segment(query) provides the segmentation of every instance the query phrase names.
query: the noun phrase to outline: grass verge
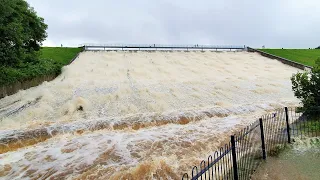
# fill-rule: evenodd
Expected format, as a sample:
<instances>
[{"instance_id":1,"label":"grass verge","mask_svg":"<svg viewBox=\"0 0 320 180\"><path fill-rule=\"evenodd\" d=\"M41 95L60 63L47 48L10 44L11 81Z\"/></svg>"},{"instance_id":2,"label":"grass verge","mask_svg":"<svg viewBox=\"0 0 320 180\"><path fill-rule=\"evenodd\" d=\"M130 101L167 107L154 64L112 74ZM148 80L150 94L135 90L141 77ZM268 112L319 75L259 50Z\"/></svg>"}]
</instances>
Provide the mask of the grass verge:
<instances>
[{"instance_id":1,"label":"grass verge","mask_svg":"<svg viewBox=\"0 0 320 180\"><path fill-rule=\"evenodd\" d=\"M18 81L22 82L28 80L32 79L39 76L57 74L61 73L61 68L69 63L81 50L81 48L72 48L50 47L43 47L40 51L40 58L39 62L20 65L19 67L5 67L0 65L0 86L4 86L12 84Z\"/></svg>"},{"instance_id":2,"label":"grass verge","mask_svg":"<svg viewBox=\"0 0 320 180\"><path fill-rule=\"evenodd\" d=\"M320 49L258 49L260 50L274 55L288 59L305 65L312 66L312 68L315 64L315 60L319 57L320 57Z\"/></svg>"}]
</instances>

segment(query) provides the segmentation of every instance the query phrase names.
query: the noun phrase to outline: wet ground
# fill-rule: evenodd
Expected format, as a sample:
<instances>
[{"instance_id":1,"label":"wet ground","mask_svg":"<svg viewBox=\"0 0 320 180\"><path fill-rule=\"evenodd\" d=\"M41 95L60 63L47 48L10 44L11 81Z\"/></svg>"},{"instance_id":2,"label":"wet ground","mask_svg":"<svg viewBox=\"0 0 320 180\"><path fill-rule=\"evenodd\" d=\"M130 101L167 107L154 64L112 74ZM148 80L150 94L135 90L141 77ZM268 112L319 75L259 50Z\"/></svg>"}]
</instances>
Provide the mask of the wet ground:
<instances>
[{"instance_id":1,"label":"wet ground","mask_svg":"<svg viewBox=\"0 0 320 180\"><path fill-rule=\"evenodd\" d=\"M267 157L267 162L263 163L261 167L259 167L256 174L255 174L253 179L262 180L320 180L320 138L308 138L303 140L298 139L295 143L283 152L276 157Z\"/></svg>"}]
</instances>

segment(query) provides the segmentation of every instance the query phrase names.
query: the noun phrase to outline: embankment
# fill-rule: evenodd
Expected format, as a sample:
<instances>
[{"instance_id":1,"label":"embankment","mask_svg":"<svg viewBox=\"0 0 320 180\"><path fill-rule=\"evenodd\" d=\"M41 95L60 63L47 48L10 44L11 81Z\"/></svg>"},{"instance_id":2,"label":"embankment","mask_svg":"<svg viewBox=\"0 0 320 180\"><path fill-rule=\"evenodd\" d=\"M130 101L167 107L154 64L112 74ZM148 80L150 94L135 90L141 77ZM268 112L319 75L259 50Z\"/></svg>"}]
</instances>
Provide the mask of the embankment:
<instances>
[{"instance_id":1,"label":"embankment","mask_svg":"<svg viewBox=\"0 0 320 180\"><path fill-rule=\"evenodd\" d=\"M262 55L263 56L273 59L275 59L285 64L301 69L301 70L305 70L312 69L312 67L310 66L305 65L297 62L295 62L291 60L281 57L265 52L261 51L260 50L248 47L247 48L248 52L256 52Z\"/></svg>"},{"instance_id":2,"label":"embankment","mask_svg":"<svg viewBox=\"0 0 320 180\"><path fill-rule=\"evenodd\" d=\"M0 98L11 95L16 93L20 90L24 90L39 85L45 81L50 81L57 77L60 73L62 67L73 62L83 50L83 48L70 48L48 47L43 47L41 50L40 60L37 64L27 65L22 68L0 67L0 73L1 71L0 79L1 77L0 84Z\"/></svg>"}]
</instances>

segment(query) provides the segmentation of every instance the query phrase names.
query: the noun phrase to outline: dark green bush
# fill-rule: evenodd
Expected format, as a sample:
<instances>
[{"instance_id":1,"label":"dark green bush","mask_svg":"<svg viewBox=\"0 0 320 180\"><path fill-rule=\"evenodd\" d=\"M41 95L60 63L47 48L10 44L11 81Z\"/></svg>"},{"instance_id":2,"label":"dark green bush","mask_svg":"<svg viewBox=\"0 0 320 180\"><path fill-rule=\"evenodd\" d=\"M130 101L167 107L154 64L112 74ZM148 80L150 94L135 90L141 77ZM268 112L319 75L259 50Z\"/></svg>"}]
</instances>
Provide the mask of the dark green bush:
<instances>
[{"instance_id":1,"label":"dark green bush","mask_svg":"<svg viewBox=\"0 0 320 180\"><path fill-rule=\"evenodd\" d=\"M308 114L315 112L320 110L320 56L316 61L314 67L311 72L300 72L296 74L294 74L291 78L292 84L292 88L296 97L300 99L303 105L303 107L299 109L299 110Z\"/></svg>"}]
</instances>

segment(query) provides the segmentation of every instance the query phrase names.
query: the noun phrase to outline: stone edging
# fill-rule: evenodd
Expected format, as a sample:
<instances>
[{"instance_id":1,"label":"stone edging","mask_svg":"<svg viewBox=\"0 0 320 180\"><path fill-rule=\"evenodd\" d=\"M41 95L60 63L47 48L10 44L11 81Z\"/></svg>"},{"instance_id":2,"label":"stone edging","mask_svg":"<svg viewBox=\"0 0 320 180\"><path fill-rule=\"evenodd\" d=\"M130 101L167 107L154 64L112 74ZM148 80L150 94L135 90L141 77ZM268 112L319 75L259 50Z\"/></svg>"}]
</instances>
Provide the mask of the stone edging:
<instances>
[{"instance_id":1,"label":"stone edging","mask_svg":"<svg viewBox=\"0 0 320 180\"><path fill-rule=\"evenodd\" d=\"M258 50L253 48L247 47L247 51L250 52L256 52L262 55L263 56L273 59L275 59L285 64L298 68L302 70L309 70L313 68L310 66L304 65L300 63L295 62L291 60L284 58L268 53Z\"/></svg>"}]
</instances>

